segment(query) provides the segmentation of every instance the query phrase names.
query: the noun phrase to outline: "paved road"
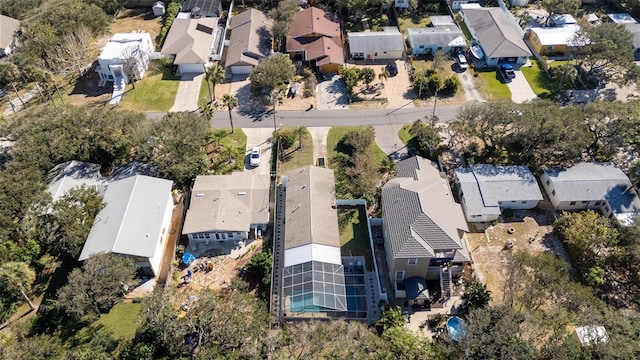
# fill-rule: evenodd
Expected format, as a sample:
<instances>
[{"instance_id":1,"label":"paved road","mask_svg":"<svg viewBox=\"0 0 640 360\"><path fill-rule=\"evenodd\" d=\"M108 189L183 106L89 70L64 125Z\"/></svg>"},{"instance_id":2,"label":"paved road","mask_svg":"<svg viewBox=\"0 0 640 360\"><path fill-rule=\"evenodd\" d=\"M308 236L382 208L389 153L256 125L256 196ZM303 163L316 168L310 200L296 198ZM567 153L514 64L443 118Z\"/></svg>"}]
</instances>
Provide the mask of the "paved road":
<instances>
[{"instance_id":1,"label":"paved road","mask_svg":"<svg viewBox=\"0 0 640 360\"><path fill-rule=\"evenodd\" d=\"M394 124L392 125L384 125L374 126L376 142L381 149L394 160L399 160L407 156L407 148L397 135L402 126L399 124Z\"/></svg>"},{"instance_id":2,"label":"paved road","mask_svg":"<svg viewBox=\"0 0 640 360\"><path fill-rule=\"evenodd\" d=\"M299 111L278 111L276 115L276 126L293 127L301 125L307 127L350 126L407 124L431 115L432 108L404 108L396 110L390 109L366 109L356 110L350 109ZM263 117L258 114L241 114L234 111L233 116L234 126L240 128L274 128L273 116ZM436 108L436 114L441 122L450 122L456 118L459 106L444 106ZM212 128L228 128L229 124L228 111L216 111L212 121ZM152 120L160 120L166 113L147 113L147 117Z\"/></svg>"}]
</instances>

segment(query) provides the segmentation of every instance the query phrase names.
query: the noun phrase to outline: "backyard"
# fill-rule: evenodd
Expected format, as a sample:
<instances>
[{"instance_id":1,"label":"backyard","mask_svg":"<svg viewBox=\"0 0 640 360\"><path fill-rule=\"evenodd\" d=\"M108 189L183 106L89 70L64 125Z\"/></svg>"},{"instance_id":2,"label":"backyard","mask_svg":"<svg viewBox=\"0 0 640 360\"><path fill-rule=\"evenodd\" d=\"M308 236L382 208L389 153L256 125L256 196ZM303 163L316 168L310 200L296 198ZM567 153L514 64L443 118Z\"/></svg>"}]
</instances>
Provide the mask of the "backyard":
<instances>
[{"instance_id":1,"label":"backyard","mask_svg":"<svg viewBox=\"0 0 640 360\"><path fill-rule=\"evenodd\" d=\"M373 271L373 264L369 234L369 230L367 224L366 212L363 206L340 206L338 210L338 217L340 233L341 256L364 256L368 271Z\"/></svg>"},{"instance_id":2,"label":"backyard","mask_svg":"<svg viewBox=\"0 0 640 360\"><path fill-rule=\"evenodd\" d=\"M119 33L140 32L147 32L151 35L151 39L155 42L162 26L162 17L154 17L150 7L145 8L125 9L118 12L117 16L110 29L111 34Z\"/></svg>"}]
</instances>

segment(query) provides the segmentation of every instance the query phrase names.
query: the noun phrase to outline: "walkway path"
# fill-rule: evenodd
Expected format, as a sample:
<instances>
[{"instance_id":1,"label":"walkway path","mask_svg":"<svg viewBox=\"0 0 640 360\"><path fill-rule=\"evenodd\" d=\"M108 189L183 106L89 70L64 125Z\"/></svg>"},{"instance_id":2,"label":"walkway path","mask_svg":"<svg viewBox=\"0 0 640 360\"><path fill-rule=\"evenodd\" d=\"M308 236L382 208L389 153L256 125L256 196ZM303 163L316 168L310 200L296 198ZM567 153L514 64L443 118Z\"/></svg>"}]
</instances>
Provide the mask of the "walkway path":
<instances>
[{"instance_id":1,"label":"walkway path","mask_svg":"<svg viewBox=\"0 0 640 360\"><path fill-rule=\"evenodd\" d=\"M327 162L328 151L327 146L327 137L331 127L310 127L307 128L311 135L313 142L313 154L314 164L318 166L318 158L325 158L325 165Z\"/></svg>"},{"instance_id":2,"label":"walkway path","mask_svg":"<svg viewBox=\"0 0 640 360\"><path fill-rule=\"evenodd\" d=\"M198 100L201 86L204 74L184 74L181 78L173 107L168 111L173 112L194 111L198 109Z\"/></svg>"},{"instance_id":3,"label":"walkway path","mask_svg":"<svg viewBox=\"0 0 640 360\"><path fill-rule=\"evenodd\" d=\"M374 126L376 142L381 149L394 160L400 160L407 156L408 151L406 145L399 139L398 133L402 126L401 124L391 124L389 125Z\"/></svg>"},{"instance_id":4,"label":"walkway path","mask_svg":"<svg viewBox=\"0 0 640 360\"><path fill-rule=\"evenodd\" d=\"M473 69L470 69L461 73L456 73L459 79L464 90L465 99L470 102L472 101L485 102L485 100L481 94L476 87L472 74Z\"/></svg>"}]
</instances>

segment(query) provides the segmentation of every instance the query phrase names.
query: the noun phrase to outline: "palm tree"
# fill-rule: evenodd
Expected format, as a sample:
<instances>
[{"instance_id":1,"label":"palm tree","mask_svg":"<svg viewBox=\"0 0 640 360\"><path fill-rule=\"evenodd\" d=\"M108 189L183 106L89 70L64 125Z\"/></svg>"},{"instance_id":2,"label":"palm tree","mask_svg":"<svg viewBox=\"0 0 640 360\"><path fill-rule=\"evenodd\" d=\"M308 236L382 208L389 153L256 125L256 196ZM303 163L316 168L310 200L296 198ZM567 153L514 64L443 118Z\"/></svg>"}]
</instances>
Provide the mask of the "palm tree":
<instances>
[{"instance_id":1,"label":"palm tree","mask_svg":"<svg viewBox=\"0 0 640 360\"><path fill-rule=\"evenodd\" d=\"M224 94L222 98L223 102L223 105L227 107L228 108L231 127L231 133L235 132L234 131L233 121L232 116L232 110L238 106L238 99L232 95L230 94Z\"/></svg>"},{"instance_id":2,"label":"palm tree","mask_svg":"<svg viewBox=\"0 0 640 360\"><path fill-rule=\"evenodd\" d=\"M370 84L374 81L375 77L375 71L371 68L367 67L361 70L361 77L368 89L370 88Z\"/></svg>"},{"instance_id":3,"label":"palm tree","mask_svg":"<svg viewBox=\"0 0 640 360\"><path fill-rule=\"evenodd\" d=\"M228 158L228 162L229 164L233 163L234 159L238 152L238 149L234 147L230 146L228 146L224 148L221 153L222 155Z\"/></svg>"},{"instance_id":4,"label":"palm tree","mask_svg":"<svg viewBox=\"0 0 640 360\"><path fill-rule=\"evenodd\" d=\"M211 135L211 139L214 141L215 141L217 147L219 148L220 146L220 142L222 139L223 138L227 136L228 134L226 129L218 129L214 131L213 131Z\"/></svg>"},{"instance_id":5,"label":"palm tree","mask_svg":"<svg viewBox=\"0 0 640 360\"><path fill-rule=\"evenodd\" d=\"M12 63L8 62L2 62L0 65L0 78L2 81L11 85L18 98L22 104L23 107L25 107L25 103L20 96L14 83L19 80L21 75L20 71L16 65Z\"/></svg>"},{"instance_id":6,"label":"palm tree","mask_svg":"<svg viewBox=\"0 0 640 360\"><path fill-rule=\"evenodd\" d=\"M303 137L305 137L307 132L307 128L303 126L299 125L301 126L297 126L293 131L294 136L297 136L299 141L298 144L298 148L296 149L302 149L302 141Z\"/></svg>"},{"instance_id":7,"label":"palm tree","mask_svg":"<svg viewBox=\"0 0 640 360\"><path fill-rule=\"evenodd\" d=\"M577 70L575 66L570 64L565 64L561 66L556 67L551 70L551 77L556 80L557 84L557 90L558 94L561 90L570 88L573 82L577 75Z\"/></svg>"},{"instance_id":8,"label":"palm tree","mask_svg":"<svg viewBox=\"0 0 640 360\"><path fill-rule=\"evenodd\" d=\"M387 68L383 67L382 66L380 74L378 74L378 78L380 81L382 85L384 80L385 82L391 74L385 69Z\"/></svg>"},{"instance_id":9,"label":"palm tree","mask_svg":"<svg viewBox=\"0 0 640 360\"><path fill-rule=\"evenodd\" d=\"M215 89L216 85L224 81L225 75L224 68L219 65L220 64L215 64L207 69L205 75L205 80L207 81L207 85L212 84L212 88L213 89L209 88L210 96L212 103L215 99Z\"/></svg>"},{"instance_id":10,"label":"palm tree","mask_svg":"<svg viewBox=\"0 0 640 360\"><path fill-rule=\"evenodd\" d=\"M215 112L215 109L209 104L205 104L201 109L201 114L205 117L210 121L212 118Z\"/></svg>"},{"instance_id":11,"label":"palm tree","mask_svg":"<svg viewBox=\"0 0 640 360\"><path fill-rule=\"evenodd\" d=\"M0 267L0 283L2 283L4 288L19 292L28 304L31 310L35 309L34 305L26 294L25 289L30 287L35 280L36 274L25 262L7 262Z\"/></svg>"}]
</instances>

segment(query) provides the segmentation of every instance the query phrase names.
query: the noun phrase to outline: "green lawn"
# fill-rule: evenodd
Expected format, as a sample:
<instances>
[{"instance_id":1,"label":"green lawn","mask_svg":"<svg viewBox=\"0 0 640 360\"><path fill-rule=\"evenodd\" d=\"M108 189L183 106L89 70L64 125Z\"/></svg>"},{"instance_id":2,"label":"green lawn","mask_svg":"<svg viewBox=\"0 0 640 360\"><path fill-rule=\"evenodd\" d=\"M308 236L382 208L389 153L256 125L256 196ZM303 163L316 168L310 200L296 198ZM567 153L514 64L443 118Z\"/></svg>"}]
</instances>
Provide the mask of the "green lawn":
<instances>
[{"instance_id":1,"label":"green lawn","mask_svg":"<svg viewBox=\"0 0 640 360\"><path fill-rule=\"evenodd\" d=\"M468 28L464 22L465 21L460 21L458 24L460 28L465 36L467 40L471 41L473 38Z\"/></svg>"},{"instance_id":2,"label":"green lawn","mask_svg":"<svg viewBox=\"0 0 640 360\"><path fill-rule=\"evenodd\" d=\"M479 89L483 96L486 100L501 99L511 99L511 93L507 85L503 82L501 77L499 74L497 69L487 70L483 69L479 71L478 79L480 84Z\"/></svg>"},{"instance_id":3,"label":"green lawn","mask_svg":"<svg viewBox=\"0 0 640 360\"><path fill-rule=\"evenodd\" d=\"M203 107L205 105L210 102L211 98L210 97L209 86L207 85L207 81L203 79L200 89L198 101L198 105L199 107Z\"/></svg>"},{"instance_id":4,"label":"green lawn","mask_svg":"<svg viewBox=\"0 0 640 360\"><path fill-rule=\"evenodd\" d=\"M230 128L226 129L212 129L210 141L206 148L209 159L209 170L217 174L226 174L244 169L246 148L247 144L247 139L246 135L241 128L236 128L234 133L230 133ZM217 149L213 135L215 132L226 130L226 134L220 141L220 145L225 148L229 147L238 149L237 150L232 163L228 162L228 159L222 160Z\"/></svg>"},{"instance_id":5,"label":"green lawn","mask_svg":"<svg viewBox=\"0 0 640 360\"><path fill-rule=\"evenodd\" d=\"M344 137L347 132L358 129L358 127L332 127L328 134L327 139L327 147L328 157L327 161L330 162L337 154L336 148L340 140ZM383 159L387 158L387 155L381 150L377 144L375 144L375 157L377 161L382 162Z\"/></svg>"},{"instance_id":6,"label":"green lawn","mask_svg":"<svg viewBox=\"0 0 640 360\"><path fill-rule=\"evenodd\" d=\"M431 24L431 19L427 16L421 16L417 13L416 16L410 16L406 15L402 15L398 17L398 23L400 30L403 34L406 34L408 28L419 28L426 27Z\"/></svg>"},{"instance_id":7,"label":"green lawn","mask_svg":"<svg viewBox=\"0 0 640 360\"><path fill-rule=\"evenodd\" d=\"M141 111L149 111L166 112L173 106L178 89L180 77L168 74L161 73L147 76L143 79L135 83L135 90L130 83L126 86L124 95L118 107L126 110Z\"/></svg>"},{"instance_id":8,"label":"green lawn","mask_svg":"<svg viewBox=\"0 0 640 360\"><path fill-rule=\"evenodd\" d=\"M340 229L340 234L341 256L364 256L367 268L369 271L373 270L373 263L369 237L369 230L367 226L366 216L366 212L363 207L351 206L341 206L338 210L338 214Z\"/></svg>"},{"instance_id":9,"label":"green lawn","mask_svg":"<svg viewBox=\"0 0 640 360\"><path fill-rule=\"evenodd\" d=\"M285 174L289 171L308 165L315 165L313 157L313 142L310 133L306 129L306 134L301 141L303 145L301 149L298 149L298 141L296 140L295 144L289 149L285 151L285 160L280 165L280 174Z\"/></svg>"},{"instance_id":10,"label":"green lawn","mask_svg":"<svg viewBox=\"0 0 640 360\"><path fill-rule=\"evenodd\" d=\"M532 66L522 66L520 69L529 83L531 87L536 95L542 98L549 98L556 88L556 83L546 73L541 67L539 62L535 59L531 59Z\"/></svg>"},{"instance_id":11,"label":"green lawn","mask_svg":"<svg viewBox=\"0 0 640 360\"><path fill-rule=\"evenodd\" d=\"M228 134L220 140L220 145L225 146L239 147L245 149L247 145L247 137L241 128L235 128L233 133L230 133L231 129L227 128L226 130Z\"/></svg>"},{"instance_id":12,"label":"green lawn","mask_svg":"<svg viewBox=\"0 0 640 360\"><path fill-rule=\"evenodd\" d=\"M132 340L138 327L138 316L142 308L142 303L119 303L114 306L108 314L104 314L93 324L99 326L103 326L112 333L114 337L126 340Z\"/></svg>"},{"instance_id":13,"label":"green lawn","mask_svg":"<svg viewBox=\"0 0 640 360\"><path fill-rule=\"evenodd\" d=\"M404 124L398 133L398 136L405 145L413 138L409 132L412 126L412 124Z\"/></svg>"}]
</instances>

